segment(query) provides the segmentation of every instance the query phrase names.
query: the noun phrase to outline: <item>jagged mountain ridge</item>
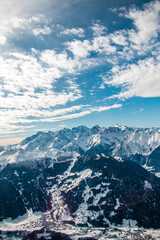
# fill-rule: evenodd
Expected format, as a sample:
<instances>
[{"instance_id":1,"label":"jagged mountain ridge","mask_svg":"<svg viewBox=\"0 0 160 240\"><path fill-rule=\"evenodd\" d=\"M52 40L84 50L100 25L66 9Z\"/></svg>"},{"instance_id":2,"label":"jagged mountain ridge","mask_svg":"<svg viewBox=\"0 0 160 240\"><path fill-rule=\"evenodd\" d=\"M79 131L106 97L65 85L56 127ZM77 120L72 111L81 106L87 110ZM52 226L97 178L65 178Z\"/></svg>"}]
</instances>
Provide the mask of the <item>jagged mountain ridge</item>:
<instances>
[{"instance_id":1,"label":"jagged mountain ridge","mask_svg":"<svg viewBox=\"0 0 160 240\"><path fill-rule=\"evenodd\" d=\"M82 154L87 153L104 153L108 155L112 156L116 158L124 158L135 161L143 165L149 164L153 171L159 171L159 167L153 165L159 161L154 161L153 162L151 158L148 162L148 159L151 154L156 148L160 146L160 128L132 128L116 125L108 128L102 127L102 128L97 125L90 129L84 126L81 126L70 129L66 128L56 132L39 132L36 134L23 140L20 144L6 147L2 147L0 151L0 164L5 165L9 162L13 162L22 161L26 159L30 159L48 157L52 158L65 155L71 156L70 155L75 152ZM142 157L137 160L137 155Z\"/></svg>"}]
</instances>

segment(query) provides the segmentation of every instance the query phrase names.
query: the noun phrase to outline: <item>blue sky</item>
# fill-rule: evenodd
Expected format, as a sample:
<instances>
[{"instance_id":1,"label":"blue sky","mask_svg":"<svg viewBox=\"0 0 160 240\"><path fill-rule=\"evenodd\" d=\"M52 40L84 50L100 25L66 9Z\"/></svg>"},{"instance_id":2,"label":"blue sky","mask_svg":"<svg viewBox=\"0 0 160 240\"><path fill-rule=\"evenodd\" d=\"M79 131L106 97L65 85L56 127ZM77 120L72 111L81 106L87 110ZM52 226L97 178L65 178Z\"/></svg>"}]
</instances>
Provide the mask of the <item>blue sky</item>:
<instances>
[{"instance_id":1,"label":"blue sky","mask_svg":"<svg viewBox=\"0 0 160 240\"><path fill-rule=\"evenodd\" d=\"M160 127L159 121L160 117L160 44L159 40L160 26L160 2L156 1L114 0L110 1L102 0L23 0L7 0L0 3L0 131L0 144L3 145L17 142L25 137L33 134L38 131L54 131L66 127L70 128L80 125L85 125L91 127L97 124L101 126L108 126L116 124L140 127Z\"/></svg>"}]
</instances>

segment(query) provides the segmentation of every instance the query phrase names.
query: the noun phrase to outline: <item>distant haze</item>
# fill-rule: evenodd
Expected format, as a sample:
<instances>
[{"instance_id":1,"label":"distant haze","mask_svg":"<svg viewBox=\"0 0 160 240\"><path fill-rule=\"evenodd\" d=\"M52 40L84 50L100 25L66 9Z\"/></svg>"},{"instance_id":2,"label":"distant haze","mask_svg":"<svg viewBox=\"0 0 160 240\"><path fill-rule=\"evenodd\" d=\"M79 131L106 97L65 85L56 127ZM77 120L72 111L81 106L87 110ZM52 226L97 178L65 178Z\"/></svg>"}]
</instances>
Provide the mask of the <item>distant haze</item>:
<instances>
[{"instance_id":1,"label":"distant haze","mask_svg":"<svg viewBox=\"0 0 160 240\"><path fill-rule=\"evenodd\" d=\"M11 138L9 139L0 139L0 146L10 145L11 144L16 144L22 141L24 139L22 138Z\"/></svg>"}]
</instances>

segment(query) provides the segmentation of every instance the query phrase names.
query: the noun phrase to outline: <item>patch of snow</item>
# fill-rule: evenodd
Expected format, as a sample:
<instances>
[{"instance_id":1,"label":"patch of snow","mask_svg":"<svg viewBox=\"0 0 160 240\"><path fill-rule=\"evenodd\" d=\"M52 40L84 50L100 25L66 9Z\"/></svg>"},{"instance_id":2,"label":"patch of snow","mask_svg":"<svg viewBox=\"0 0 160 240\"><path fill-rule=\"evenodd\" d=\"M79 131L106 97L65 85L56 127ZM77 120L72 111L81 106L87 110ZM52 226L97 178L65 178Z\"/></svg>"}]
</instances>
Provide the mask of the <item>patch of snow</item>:
<instances>
[{"instance_id":1,"label":"patch of snow","mask_svg":"<svg viewBox=\"0 0 160 240\"><path fill-rule=\"evenodd\" d=\"M145 181L144 182L144 190L151 189L152 189L152 187L151 182L150 184L147 180Z\"/></svg>"},{"instance_id":2,"label":"patch of snow","mask_svg":"<svg viewBox=\"0 0 160 240\"><path fill-rule=\"evenodd\" d=\"M0 222L0 230L6 231L8 230L12 231L28 229L29 228L30 230L35 229L32 226L34 223L39 221L42 216L42 213L40 212L34 212L33 214L32 210L27 210L27 213L22 216L20 216L17 218L13 220L11 218L5 219L4 220ZM39 230L39 225L38 228Z\"/></svg>"},{"instance_id":3,"label":"patch of snow","mask_svg":"<svg viewBox=\"0 0 160 240\"><path fill-rule=\"evenodd\" d=\"M93 206L97 206L97 205L99 201L102 197L106 197L106 196L111 190L108 188L106 188L105 191L99 193L94 196L93 202Z\"/></svg>"},{"instance_id":4,"label":"patch of snow","mask_svg":"<svg viewBox=\"0 0 160 240\"><path fill-rule=\"evenodd\" d=\"M127 219L123 219L123 222L120 226L124 228L129 228L127 227L131 228L134 228L138 226L138 224L136 220Z\"/></svg>"},{"instance_id":5,"label":"patch of snow","mask_svg":"<svg viewBox=\"0 0 160 240\"><path fill-rule=\"evenodd\" d=\"M120 198L116 198L116 206L114 208L116 211L121 205L119 199Z\"/></svg>"},{"instance_id":6,"label":"patch of snow","mask_svg":"<svg viewBox=\"0 0 160 240\"><path fill-rule=\"evenodd\" d=\"M15 169L14 173L18 178L19 176L19 175L17 171Z\"/></svg>"},{"instance_id":7,"label":"patch of snow","mask_svg":"<svg viewBox=\"0 0 160 240\"><path fill-rule=\"evenodd\" d=\"M120 162L124 162L123 161L122 157L118 156L114 156L115 159Z\"/></svg>"},{"instance_id":8,"label":"patch of snow","mask_svg":"<svg viewBox=\"0 0 160 240\"><path fill-rule=\"evenodd\" d=\"M95 187L93 188L97 190L101 188L101 184L99 184Z\"/></svg>"},{"instance_id":9,"label":"patch of snow","mask_svg":"<svg viewBox=\"0 0 160 240\"><path fill-rule=\"evenodd\" d=\"M90 177L92 173L92 170L91 169L87 169L81 172L79 172L75 175L77 175L77 178L73 179L70 178L66 180L65 184L63 185L63 189L67 192L71 190L77 186L78 186L80 182L88 177Z\"/></svg>"},{"instance_id":10,"label":"patch of snow","mask_svg":"<svg viewBox=\"0 0 160 240\"><path fill-rule=\"evenodd\" d=\"M142 167L146 169L147 171L151 172L155 170L156 169L152 166L147 166L147 164L144 164Z\"/></svg>"},{"instance_id":11,"label":"patch of snow","mask_svg":"<svg viewBox=\"0 0 160 240\"><path fill-rule=\"evenodd\" d=\"M108 159L110 157L106 155L107 154L101 153L101 156Z\"/></svg>"},{"instance_id":12,"label":"patch of snow","mask_svg":"<svg viewBox=\"0 0 160 240\"><path fill-rule=\"evenodd\" d=\"M156 173L155 175L160 178L160 173Z\"/></svg>"},{"instance_id":13,"label":"patch of snow","mask_svg":"<svg viewBox=\"0 0 160 240\"><path fill-rule=\"evenodd\" d=\"M102 174L102 172L95 172L94 175L96 177L100 177Z\"/></svg>"},{"instance_id":14,"label":"patch of snow","mask_svg":"<svg viewBox=\"0 0 160 240\"><path fill-rule=\"evenodd\" d=\"M51 193L52 200L51 198L51 202L52 207L51 212L51 217L55 224L61 223L62 222L66 220L72 220L72 217L71 217L69 212L68 205L64 203L63 199L61 195L61 193L59 189L58 190L56 185L55 184L49 192Z\"/></svg>"},{"instance_id":15,"label":"patch of snow","mask_svg":"<svg viewBox=\"0 0 160 240\"><path fill-rule=\"evenodd\" d=\"M110 214L110 217L117 215L116 214L113 210Z\"/></svg>"}]
</instances>

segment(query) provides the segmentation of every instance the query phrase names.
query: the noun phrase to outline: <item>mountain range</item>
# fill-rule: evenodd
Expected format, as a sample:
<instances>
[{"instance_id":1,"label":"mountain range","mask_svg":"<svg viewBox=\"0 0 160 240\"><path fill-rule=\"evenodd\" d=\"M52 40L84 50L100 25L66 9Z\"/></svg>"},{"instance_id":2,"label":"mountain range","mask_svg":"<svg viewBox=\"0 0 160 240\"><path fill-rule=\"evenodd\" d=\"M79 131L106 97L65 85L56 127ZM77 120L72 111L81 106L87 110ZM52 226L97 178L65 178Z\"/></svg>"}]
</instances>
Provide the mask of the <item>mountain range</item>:
<instances>
[{"instance_id":1,"label":"mountain range","mask_svg":"<svg viewBox=\"0 0 160 240\"><path fill-rule=\"evenodd\" d=\"M81 126L70 129L66 128L56 132L49 131L48 133L43 132L39 132L36 134L23 140L20 144L3 147L0 148L0 161L1 167L5 166L8 163L12 163L29 159L34 159L47 157L52 158L56 158L60 156L69 156L75 153L83 154L88 153L94 153L96 154L103 153L113 157L119 160L124 158L125 159L134 161L138 163L152 172L158 175L160 170L160 128L131 128L123 126L116 125L111 127L106 128L104 127L102 128L97 125L90 129L84 126Z\"/></svg>"},{"instance_id":2,"label":"mountain range","mask_svg":"<svg viewBox=\"0 0 160 240\"><path fill-rule=\"evenodd\" d=\"M90 129L84 126L80 126L72 129L65 129L55 132L39 132L32 136L25 139L20 143L12 146L1 147L0 152L0 161L1 165L0 178L0 231L27 231L45 228L54 230L59 228L67 229L72 227L85 229L96 228L107 229L113 226L121 226L151 228L157 229L160 228L160 180L159 176L160 164L160 129L156 128L130 128L116 125L108 128L96 126Z\"/></svg>"}]
</instances>

